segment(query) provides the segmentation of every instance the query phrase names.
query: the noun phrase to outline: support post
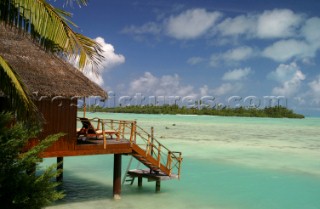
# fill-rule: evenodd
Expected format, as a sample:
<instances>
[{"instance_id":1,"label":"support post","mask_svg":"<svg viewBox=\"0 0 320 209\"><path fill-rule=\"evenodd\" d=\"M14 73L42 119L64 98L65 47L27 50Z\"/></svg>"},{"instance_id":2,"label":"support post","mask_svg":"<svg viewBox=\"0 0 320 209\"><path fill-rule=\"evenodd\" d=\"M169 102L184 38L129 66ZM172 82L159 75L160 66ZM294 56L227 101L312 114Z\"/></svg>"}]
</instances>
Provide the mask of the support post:
<instances>
[{"instance_id":1,"label":"support post","mask_svg":"<svg viewBox=\"0 0 320 209\"><path fill-rule=\"evenodd\" d=\"M115 200L121 199L120 194L121 196L121 154L114 154L114 165L113 182L113 196Z\"/></svg>"},{"instance_id":2,"label":"support post","mask_svg":"<svg viewBox=\"0 0 320 209\"><path fill-rule=\"evenodd\" d=\"M138 179L138 187L142 187L142 177L139 176Z\"/></svg>"},{"instance_id":3,"label":"support post","mask_svg":"<svg viewBox=\"0 0 320 209\"><path fill-rule=\"evenodd\" d=\"M57 157L57 170L61 170L61 172L57 174L56 179L57 182L61 182L63 179L63 157Z\"/></svg>"},{"instance_id":4,"label":"support post","mask_svg":"<svg viewBox=\"0 0 320 209\"><path fill-rule=\"evenodd\" d=\"M160 192L160 184L161 186L160 182L162 181L158 180L156 182L156 192Z\"/></svg>"},{"instance_id":5,"label":"support post","mask_svg":"<svg viewBox=\"0 0 320 209\"><path fill-rule=\"evenodd\" d=\"M86 118L86 99L84 96L84 100L83 113L83 117Z\"/></svg>"}]
</instances>

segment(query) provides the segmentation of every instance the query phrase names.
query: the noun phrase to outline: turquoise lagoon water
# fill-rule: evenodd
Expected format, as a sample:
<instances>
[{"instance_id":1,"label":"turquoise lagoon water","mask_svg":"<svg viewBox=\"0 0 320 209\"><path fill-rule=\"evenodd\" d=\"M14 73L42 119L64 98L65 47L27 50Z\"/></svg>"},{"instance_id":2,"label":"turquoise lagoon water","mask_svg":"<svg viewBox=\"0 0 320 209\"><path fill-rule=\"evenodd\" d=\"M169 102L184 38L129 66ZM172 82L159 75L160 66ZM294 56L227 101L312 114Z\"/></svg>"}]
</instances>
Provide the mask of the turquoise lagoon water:
<instances>
[{"instance_id":1,"label":"turquoise lagoon water","mask_svg":"<svg viewBox=\"0 0 320 209\"><path fill-rule=\"evenodd\" d=\"M103 209L142 209L146 208L193 209L320 209L320 118L292 119L251 118L233 117L162 115L113 114L107 113L92 113L88 116L96 117L132 120L136 119L139 125L147 129L154 125L156 138L172 150L183 152L183 159L181 180L163 181L161 185L161 192L155 194L155 183L144 181L142 188L138 188L136 181L133 186L127 185L122 186L122 199L117 201L112 199L113 155L104 155L80 157L66 157L64 164L64 181L61 187L66 192L66 198L47 208L54 209L62 209L69 208L80 209L84 208ZM130 156L123 156L123 173L125 172ZM42 167L54 163L55 159L45 159ZM131 167L135 167L138 163L134 162Z\"/></svg>"}]
</instances>

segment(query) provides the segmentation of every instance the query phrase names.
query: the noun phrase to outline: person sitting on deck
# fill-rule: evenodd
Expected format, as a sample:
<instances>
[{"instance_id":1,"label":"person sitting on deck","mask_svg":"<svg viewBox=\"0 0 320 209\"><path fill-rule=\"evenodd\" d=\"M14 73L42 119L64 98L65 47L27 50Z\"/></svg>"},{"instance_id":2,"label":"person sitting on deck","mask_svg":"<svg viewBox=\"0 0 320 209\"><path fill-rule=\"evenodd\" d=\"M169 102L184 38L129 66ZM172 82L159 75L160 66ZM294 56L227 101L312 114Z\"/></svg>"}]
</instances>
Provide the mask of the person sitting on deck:
<instances>
[{"instance_id":1,"label":"person sitting on deck","mask_svg":"<svg viewBox=\"0 0 320 209\"><path fill-rule=\"evenodd\" d=\"M113 138L113 134L117 136L117 140L119 140L120 136L120 135L119 131L115 130L103 130L99 129L99 124L100 122L98 120L98 126L96 130L88 118L79 118L82 124L82 128L78 130L77 131L77 137L83 136L89 138L93 138L94 136L97 140L100 137L105 135L106 134Z\"/></svg>"}]
</instances>

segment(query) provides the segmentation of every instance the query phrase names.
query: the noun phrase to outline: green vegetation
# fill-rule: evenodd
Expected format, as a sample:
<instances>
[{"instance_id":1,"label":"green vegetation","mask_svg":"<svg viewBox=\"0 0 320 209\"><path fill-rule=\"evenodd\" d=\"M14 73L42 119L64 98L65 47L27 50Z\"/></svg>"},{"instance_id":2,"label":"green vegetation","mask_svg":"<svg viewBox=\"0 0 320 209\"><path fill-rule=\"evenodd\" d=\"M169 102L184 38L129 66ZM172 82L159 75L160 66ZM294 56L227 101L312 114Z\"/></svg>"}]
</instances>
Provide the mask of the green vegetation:
<instances>
[{"instance_id":1,"label":"green vegetation","mask_svg":"<svg viewBox=\"0 0 320 209\"><path fill-rule=\"evenodd\" d=\"M28 140L33 133L36 134L36 132L30 130L22 123L18 123L11 125L13 118L11 114L5 113L0 113L0 196L1 208L10 209L18 209L22 208L27 209L39 209L50 204L54 200L60 199L64 196L62 192L55 191L55 189L58 184L51 180L60 172L55 170L56 166L55 164L45 170L42 174L35 174L35 168L42 160L37 156L61 136L61 134L52 135L48 137L39 144L26 152L22 152Z\"/></svg>"},{"instance_id":2,"label":"green vegetation","mask_svg":"<svg viewBox=\"0 0 320 209\"><path fill-rule=\"evenodd\" d=\"M180 107L177 105L168 105L158 106L148 105L146 106L135 106L117 107L111 108L93 107L89 107L88 110L91 111L103 112L126 113L149 114L183 114L206 115L229 116L256 117L261 117L284 118L304 118L304 116L300 114L295 113L291 110L281 106L271 107L267 107L263 109L253 108L245 108L241 107L237 108L201 108L203 109L193 108Z\"/></svg>"}]
</instances>

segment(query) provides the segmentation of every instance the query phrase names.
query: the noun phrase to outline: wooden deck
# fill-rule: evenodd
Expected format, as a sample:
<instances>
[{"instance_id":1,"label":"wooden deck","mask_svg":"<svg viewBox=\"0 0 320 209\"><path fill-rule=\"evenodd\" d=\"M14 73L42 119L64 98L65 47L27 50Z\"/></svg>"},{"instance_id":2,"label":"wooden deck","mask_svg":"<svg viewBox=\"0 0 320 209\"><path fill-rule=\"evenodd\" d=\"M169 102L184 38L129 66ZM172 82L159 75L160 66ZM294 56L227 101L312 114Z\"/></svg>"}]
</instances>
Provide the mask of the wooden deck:
<instances>
[{"instance_id":1,"label":"wooden deck","mask_svg":"<svg viewBox=\"0 0 320 209\"><path fill-rule=\"evenodd\" d=\"M135 176L157 181L179 178L182 159L181 152L177 152L171 151L161 143L154 138L153 127L149 133L137 125L135 121L116 120L95 118L91 119L84 118L80 118L83 127L72 135L75 137L63 138L59 139L58 144L62 141L65 146L58 147L61 149L54 149L50 148L42 153L41 157L57 157L74 156L87 155L108 154L112 154L116 155L127 154L131 155L146 166L149 170L142 170L130 171L130 175L133 177Z\"/></svg>"},{"instance_id":2,"label":"wooden deck","mask_svg":"<svg viewBox=\"0 0 320 209\"><path fill-rule=\"evenodd\" d=\"M79 138L77 141L77 145L90 145L94 144L97 145L102 144L103 146L103 138L99 138L97 139L93 138L89 139L85 139ZM108 137L107 142L108 145L113 144L125 144L130 142L126 139L119 139L119 140L114 138L110 139Z\"/></svg>"},{"instance_id":3,"label":"wooden deck","mask_svg":"<svg viewBox=\"0 0 320 209\"><path fill-rule=\"evenodd\" d=\"M104 143L103 139L88 139L84 140L80 137L76 142L73 148L65 151L56 151L44 152L41 157L49 157L70 156L92 155L101 154L127 154L132 152L132 147L131 149L130 142L126 139L107 139L107 144L105 149L104 147Z\"/></svg>"},{"instance_id":4,"label":"wooden deck","mask_svg":"<svg viewBox=\"0 0 320 209\"><path fill-rule=\"evenodd\" d=\"M167 180L178 179L178 175L174 174L173 174L170 176L169 176L162 172L150 172L150 169L133 169L128 171L127 174L132 177L138 177L147 178L149 182L150 181L158 181Z\"/></svg>"},{"instance_id":5,"label":"wooden deck","mask_svg":"<svg viewBox=\"0 0 320 209\"><path fill-rule=\"evenodd\" d=\"M57 157L57 162L60 169L63 169L63 157L72 156L110 154L114 154L114 163L113 194L116 199L120 198L121 188L121 157L123 154L132 156L146 166L146 169L141 169L127 170L126 177L132 178L132 183L135 178L138 178L138 187L142 186L142 179L145 178L149 181L156 181L156 192L160 191L160 184L162 180L180 179L180 175L182 158L182 152L171 151L154 137L153 129L152 127L149 133L136 124L136 121L130 121L93 118L94 119L80 118L83 126L79 129L74 128L72 132L67 134L59 139L55 144L42 153L40 157ZM63 177L63 173L57 176L57 180L61 181ZM40 141L35 139L35 144Z\"/></svg>"}]
</instances>

